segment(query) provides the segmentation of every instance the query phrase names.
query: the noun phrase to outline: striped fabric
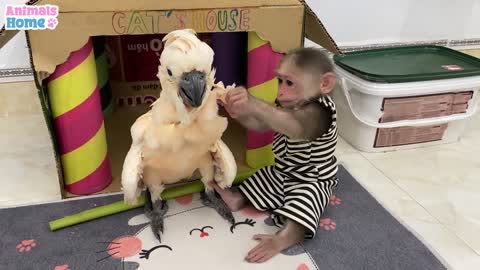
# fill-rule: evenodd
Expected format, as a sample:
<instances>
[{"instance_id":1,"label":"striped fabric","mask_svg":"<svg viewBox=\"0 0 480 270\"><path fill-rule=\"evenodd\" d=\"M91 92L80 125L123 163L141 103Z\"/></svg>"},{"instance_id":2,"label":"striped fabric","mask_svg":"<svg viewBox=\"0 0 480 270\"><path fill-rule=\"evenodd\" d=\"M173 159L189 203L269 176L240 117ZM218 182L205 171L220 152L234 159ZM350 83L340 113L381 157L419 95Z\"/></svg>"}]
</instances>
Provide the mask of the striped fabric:
<instances>
[{"instance_id":1,"label":"striped fabric","mask_svg":"<svg viewBox=\"0 0 480 270\"><path fill-rule=\"evenodd\" d=\"M273 150L276 155L275 164L279 170L293 178L297 178L306 181L328 180L335 176L337 172L337 160L334 154L336 147L338 135L336 120L337 117L335 105L330 97L321 97L319 101L324 107L329 108L332 112L332 123L327 133L313 141L299 140L291 139L283 135L277 134L276 133Z\"/></svg>"},{"instance_id":2,"label":"striped fabric","mask_svg":"<svg viewBox=\"0 0 480 270\"><path fill-rule=\"evenodd\" d=\"M339 184L336 176L338 168L336 158L334 154L338 137L336 117L336 109L332 99L327 96L319 99L319 103L330 110L332 122L327 133L313 141L301 140L293 140L282 134L276 133L273 142L273 150L275 157L275 164L261 168L253 175L242 183L239 188L240 192L259 210L264 211L272 210L273 219L277 225L283 225L286 219L290 219L302 225L307 229L306 238L314 238L321 217L328 203L333 190Z\"/></svg>"}]
</instances>

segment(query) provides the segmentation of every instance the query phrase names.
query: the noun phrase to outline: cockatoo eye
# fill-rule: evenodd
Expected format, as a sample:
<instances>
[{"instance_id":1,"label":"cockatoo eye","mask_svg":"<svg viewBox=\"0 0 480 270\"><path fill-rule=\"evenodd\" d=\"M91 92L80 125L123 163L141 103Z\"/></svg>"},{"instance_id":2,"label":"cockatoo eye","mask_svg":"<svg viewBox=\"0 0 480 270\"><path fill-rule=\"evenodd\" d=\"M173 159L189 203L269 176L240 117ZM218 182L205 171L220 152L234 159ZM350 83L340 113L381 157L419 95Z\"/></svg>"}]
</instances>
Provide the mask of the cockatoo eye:
<instances>
[{"instance_id":1,"label":"cockatoo eye","mask_svg":"<svg viewBox=\"0 0 480 270\"><path fill-rule=\"evenodd\" d=\"M167 69L167 72L169 76L172 76L173 74L170 69Z\"/></svg>"}]
</instances>

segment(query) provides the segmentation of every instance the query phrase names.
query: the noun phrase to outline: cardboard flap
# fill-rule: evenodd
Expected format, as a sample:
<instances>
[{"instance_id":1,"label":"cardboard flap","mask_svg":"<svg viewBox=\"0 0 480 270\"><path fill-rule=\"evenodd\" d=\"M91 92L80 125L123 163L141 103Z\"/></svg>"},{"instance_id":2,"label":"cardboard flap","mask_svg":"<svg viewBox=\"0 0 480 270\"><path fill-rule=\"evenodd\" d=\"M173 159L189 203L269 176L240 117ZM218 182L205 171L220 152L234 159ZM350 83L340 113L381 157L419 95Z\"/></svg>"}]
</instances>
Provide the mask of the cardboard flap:
<instances>
[{"instance_id":1,"label":"cardboard flap","mask_svg":"<svg viewBox=\"0 0 480 270\"><path fill-rule=\"evenodd\" d=\"M38 72L53 73L57 65L64 62L68 57L70 53L82 47L90 36L136 35L140 34L168 33L175 29L192 28L199 33L224 32L223 26L235 31L255 31L263 39L270 42L273 50L277 52L285 52L296 47L301 46L303 38L302 34L304 13L304 6L300 4L294 6L221 9L221 14L239 14L232 20L226 21L222 24L217 23L213 24L209 23L212 14L217 15L212 18L217 18L218 11L206 9L182 10L174 10L170 16L165 16L165 11L100 12L72 12L60 13L58 19L61 23L52 31L28 31L34 68ZM132 18L155 18L156 24L144 23L136 24ZM272 27L272 21L275 21L275 27ZM281 20L274 20L281 17Z\"/></svg>"},{"instance_id":2,"label":"cardboard flap","mask_svg":"<svg viewBox=\"0 0 480 270\"><path fill-rule=\"evenodd\" d=\"M281 53L302 45L303 35L334 54L341 54L339 49L325 28L311 8L302 0L194 0L187 1L149 0L107 0L92 2L95 0L30 0L28 4L38 5L53 4L59 6L58 25L54 30L36 31L26 31L29 37L34 68L37 72L44 72L51 74L57 65L65 61L71 52L76 50L84 44L90 36L108 35L129 35L161 33L167 33L175 29L192 28L199 32L254 31L264 40L269 41L274 51ZM18 31L7 30L0 34L0 48L10 40Z\"/></svg>"},{"instance_id":3,"label":"cardboard flap","mask_svg":"<svg viewBox=\"0 0 480 270\"><path fill-rule=\"evenodd\" d=\"M323 24L312 9L308 5L304 0L301 1L305 7L305 37L321 46L331 52L335 54L343 54L333 39L327 31Z\"/></svg>"},{"instance_id":4,"label":"cardboard flap","mask_svg":"<svg viewBox=\"0 0 480 270\"><path fill-rule=\"evenodd\" d=\"M45 4L56 5L59 7L60 12L84 12L93 11L97 12L106 11L126 11L165 10L200 9L228 8L239 7L256 7L279 6L285 6L300 5L300 0L192 0L188 1L182 0L180 1L164 0L85 0L81 1L77 0L38 0L40 1L31 0L37 3L34 5L47 5Z\"/></svg>"},{"instance_id":5,"label":"cardboard flap","mask_svg":"<svg viewBox=\"0 0 480 270\"><path fill-rule=\"evenodd\" d=\"M160 0L86 0L82 1L74 0L30 0L25 4L30 5L58 5L60 13L83 12L106 12L125 11L168 10L203 9L227 8L244 7L267 7L290 6L301 6L301 0L200 0L182 1ZM0 50L12 38L20 31L14 30L6 30L3 26L0 30Z\"/></svg>"}]
</instances>

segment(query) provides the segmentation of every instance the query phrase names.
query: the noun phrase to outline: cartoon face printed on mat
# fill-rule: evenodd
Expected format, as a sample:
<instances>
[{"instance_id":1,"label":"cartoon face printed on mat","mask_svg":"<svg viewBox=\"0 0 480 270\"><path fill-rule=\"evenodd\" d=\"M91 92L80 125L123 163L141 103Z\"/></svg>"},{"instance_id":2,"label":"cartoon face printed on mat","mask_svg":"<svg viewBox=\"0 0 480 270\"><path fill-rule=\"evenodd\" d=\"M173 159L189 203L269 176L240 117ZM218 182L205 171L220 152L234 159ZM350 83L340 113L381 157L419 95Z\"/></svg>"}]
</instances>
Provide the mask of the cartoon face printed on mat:
<instances>
[{"instance_id":1,"label":"cartoon face printed on mat","mask_svg":"<svg viewBox=\"0 0 480 270\"><path fill-rule=\"evenodd\" d=\"M259 212L252 208L247 208L235 213L236 223L233 227L218 215L214 210L203 205L197 196L185 196L169 203L170 208L165 220L165 231L162 237L162 243L158 242L154 236L149 225L145 226L134 236L126 237L113 240L109 249L113 252L125 253L120 257L124 258L124 263L138 263L138 270L159 269L163 266L176 269L223 269L270 269L313 270L317 268L308 255L299 247L291 255L281 254L262 264L250 264L243 260L248 251L258 243L252 239L254 234L269 234L274 233L279 229L264 222L269 219L266 214ZM142 214L131 218L128 225L135 226L141 224L146 224L150 221ZM129 248L122 247L125 243ZM118 243L117 249L114 243Z\"/></svg>"}]
</instances>

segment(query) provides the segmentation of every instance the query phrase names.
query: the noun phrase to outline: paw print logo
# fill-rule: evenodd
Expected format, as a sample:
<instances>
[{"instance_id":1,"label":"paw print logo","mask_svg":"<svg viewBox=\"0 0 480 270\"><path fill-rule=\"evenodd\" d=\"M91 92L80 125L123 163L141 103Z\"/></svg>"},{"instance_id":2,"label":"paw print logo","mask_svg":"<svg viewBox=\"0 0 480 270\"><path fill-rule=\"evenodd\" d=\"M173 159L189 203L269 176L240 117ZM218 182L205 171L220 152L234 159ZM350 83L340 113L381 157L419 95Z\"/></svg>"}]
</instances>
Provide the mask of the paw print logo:
<instances>
[{"instance_id":1,"label":"paw print logo","mask_svg":"<svg viewBox=\"0 0 480 270\"><path fill-rule=\"evenodd\" d=\"M49 20L48 18L47 24L47 28L52 29L54 29L58 23L57 19L55 18L50 18Z\"/></svg>"},{"instance_id":2,"label":"paw print logo","mask_svg":"<svg viewBox=\"0 0 480 270\"><path fill-rule=\"evenodd\" d=\"M342 203L342 199L335 195L331 195L330 197L330 201L329 204L332 205L338 205Z\"/></svg>"},{"instance_id":3,"label":"paw print logo","mask_svg":"<svg viewBox=\"0 0 480 270\"><path fill-rule=\"evenodd\" d=\"M65 265L59 265L54 268L54 270L70 270L68 264L63 264Z\"/></svg>"},{"instance_id":4,"label":"paw print logo","mask_svg":"<svg viewBox=\"0 0 480 270\"><path fill-rule=\"evenodd\" d=\"M32 239L28 240L24 240L19 243L16 247L19 252L29 252L32 248L36 246L36 244L34 240Z\"/></svg>"},{"instance_id":5,"label":"paw print logo","mask_svg":"<svg viewBox=\"0 0 480 270\"><path fill-rule=\"evenodd\" d=\"M320 223L319 226L328 231L337 229L336 228L336 224L332 219L328 218L324 218L320 219Z\"/></svg>"}]
</instances>

